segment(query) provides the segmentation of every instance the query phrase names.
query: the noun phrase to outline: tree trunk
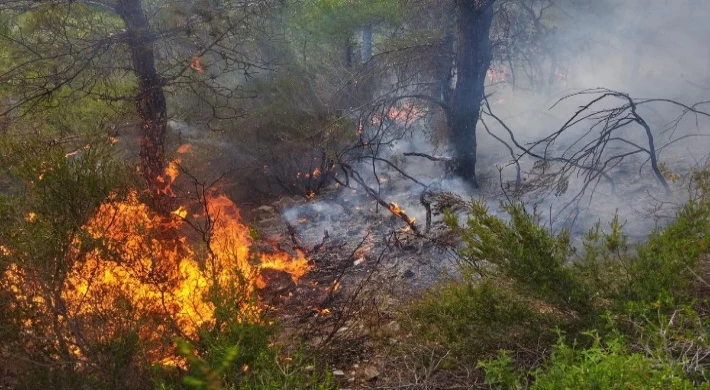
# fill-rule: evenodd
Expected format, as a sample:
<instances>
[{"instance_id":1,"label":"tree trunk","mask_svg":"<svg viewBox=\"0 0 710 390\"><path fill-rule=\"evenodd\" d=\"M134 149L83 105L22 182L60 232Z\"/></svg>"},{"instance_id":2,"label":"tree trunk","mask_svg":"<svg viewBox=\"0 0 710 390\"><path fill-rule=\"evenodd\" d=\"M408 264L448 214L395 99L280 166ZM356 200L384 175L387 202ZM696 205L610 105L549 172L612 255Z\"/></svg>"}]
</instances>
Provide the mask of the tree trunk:
<instances>
[{"instance_id":1,"label":"tree trunk","mask_svg":"<svg viewBox=\"0 0 710 390\"><path fill-rule=\"evenodd\" d=\"M372 54L372 46L373 30L372 25L368 23L362 29L362 42L363 40L361 55L363 64L371 58Z\"/></svg>"},{"instance_id":2,"label":"tree trunk","mask_svg":"<svg viewBox=\"0 0 710 390\"><path fill-rule=\"evenodd\" d=\"M349 34L345 39L343 48L344 62L344 66L348 69L352 68L353 64L353 39Z\"/></svg>"},{"instance_id":3,"label":"tree trunk","mask_svg":"<svg viewBox=\"0 0 710 390\"><path fill-rule=\"evenodd\" d=\"M126 27L128 42L132 57L133 69L138 79L138 97L136 103L138 114L142 122L142 138L140 148L141 172L151 192L155 194L164 194L166 189L163 176L165 167L164 154L164 143L166 134L167 118L167 110L162 81L156 70L154 54L154 47L155 37L151 31L146 17L141 6L140 0L119 0L116 8Z\"/></svg>"},{"instance_id":4,"label":"tree trunk","mask_svg":"<svg viewBox=\"0 0 710 390\"><path fill-rule=\"evenodd\" d=\"M456 0L456 82L447 116L452 133L452 141L455 150L456 168L457 175L476 186L476 166L477 154L476 127L479 117L481 103L484 98L484 84L491 61L492 53L492 46L489 35L493 17L493 6L494 0Z\"/></svg>"}]
</instances>

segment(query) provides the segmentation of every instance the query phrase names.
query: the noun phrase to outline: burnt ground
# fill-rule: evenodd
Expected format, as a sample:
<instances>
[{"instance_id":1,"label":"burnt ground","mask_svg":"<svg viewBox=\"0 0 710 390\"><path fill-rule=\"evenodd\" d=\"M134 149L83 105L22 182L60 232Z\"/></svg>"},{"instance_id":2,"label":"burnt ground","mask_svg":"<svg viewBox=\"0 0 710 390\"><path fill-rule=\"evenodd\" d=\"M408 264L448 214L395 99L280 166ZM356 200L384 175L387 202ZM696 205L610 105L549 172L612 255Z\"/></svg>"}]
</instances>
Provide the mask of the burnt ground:
<instances>
[{"instance_id":1,"label":"burnt ground","mask_svg":"<svg viewBox=\"0 0 710 390\"><path fill-rule=\"evenodd\" d=\"M283 197L269 206L262 206L251 211L253 223L268 248L275 242L282 250L303 250L311 261L313 269L295 283L283 272L266 270L264 276L268 286L260 292L262 300L271 310L271 314L282 324L281 342L285 345L293 344L293 340L304 340L322 357L331 363L334 375L344 388L373 388L381 380L387 360L381 345L395 342L387 339L389 332L398 330L399 306L447 275L453 268L453 256L440 245L443 231L437 217L429 234L416 234L399 218L386 209L375 207L371 200L362 198L360 193L347 189L331 191L311 201L300 198Z\"/></svg>"}]
</instances>

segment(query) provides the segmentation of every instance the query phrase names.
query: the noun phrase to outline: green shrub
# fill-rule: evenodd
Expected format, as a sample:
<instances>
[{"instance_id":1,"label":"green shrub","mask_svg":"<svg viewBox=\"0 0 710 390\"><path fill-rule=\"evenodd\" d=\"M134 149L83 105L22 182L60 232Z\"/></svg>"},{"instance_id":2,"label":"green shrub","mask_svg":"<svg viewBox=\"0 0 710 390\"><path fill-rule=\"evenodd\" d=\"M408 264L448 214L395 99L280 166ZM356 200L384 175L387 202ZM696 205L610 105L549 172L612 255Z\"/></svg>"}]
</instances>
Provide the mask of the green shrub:
<instances>
[{"instance_id":1,"label":"green shrub","mask_svg":"<svg viewBox=\"0 0 710 390\"><path fill-rule=\"evenodd\" d=\"M589 310L590 296L568 266L568 261L573 251L567 231L557 235L553 235L536 221L535 217L527 213L521 204L504 204L503 208L510 215L510 221L506 222L495 216L490 215L485 204L480 202L474 202L471 206L471 211L464 226L460 226L458 219L454 214L448 214L446 218L447 223L460 237L465 247L459 252L466 273L476 269L482 276L498 274L512 281L515 288L525 295L534 297L564 308L582 312Z\"/></svg>"},{"instance_id":2,"label":"green shrub","mask_svg":"<svg viewBox=\"0 0 710 390\"><path fill-rule=\"evenodd\" d=\"M555 327L558 320L555 314L534 307L532 302L509 289L497 285L492 281L487 279L480 282L450 282L439 288L428 292L424 297L409 308L409 314L412 318L414 331L418 338L431 342L454 352L455 358L468 357L479 357L487 352L520 344L533 345L541 338L553 336L545 330Z\"/></svg>"},{"instance_id":3,"label":"green shrub","mask_svg":"<svg viewBox=\"0 0 710 390\"><path fill-rule=\"evenodd\" d=\"M707 356L707 309L708 305L707 256L710 251L710 203L705 196L704 181L698 181L699 195L680 210L672 223L651 233L646 243L631 247L617 216L604 232L598 222L589 232L581 250L573 248L566 232L556 235L549 232L519 204L502 205L510 216L506 220L490 215L483 203L473 203L464 225L454 214L446 214L446 223L461 240L456 252L459 258L459 269L464 281L451 281L438 286L410 305L406 312L414 319L412 343L433 342L460 357L487 358L497 349L508 348L514 352L483 364L488 380L509 388L523 387L533 377L532 388L685 388L705 381L707 364L697 356ZM530 368L531 362L543 358L546 347L552 346L556 329L564 331L579 350L558 342L545 368L536 372ZM604 345L598 339L582 338L583 330L591 330L596 334L618 338ZM520 376L514 372L512 363L529 371Z\"/></svg>"},{"instance_id":4,"label":"green shrub","mask_svg":"<svg viewBox=\"0 0 710 390\"><path fill-rule=\"evenodd\" d=\"M527 388L537 390L578 389L688 389L696 387L684 375L680 367L671 362L655 360L642 354L629 351L622 338L615 338L603 344L598 336L591 334L593 338L592 346L585 349L577 349L565 343L563 338L556 344L548 361L541 367L532 371L519 374L514 371L509 353L501 352L499 358L479 363L485 371L486 383L498 389L520 389ZM710 388L707 384L700 388Z\"/></svg>"},{"instance_id":5,"label":"green shrub","mask_svg":"<svg viewBox=\"0 0 710 390\"><path fill-rule=\"evenodd\" d=\"M178 342L180 352L189 362L189 373L183 377L183 384L191 388L203 390L240 389L301 389L324 390L336 388L329 373L315 369L313 362L309 362L301 351L286 357L278 348L268 344L269 327L258 325L248 325L237 331L243 339L230 342L225 335L233 336L237 327L233 327L232 331L220 332L219 340L212 340L202 353L197 352L192 345L184 341ZM164 388L179 388L181 385L170 386L163 384Z\"/></svg>"}]
</instances>

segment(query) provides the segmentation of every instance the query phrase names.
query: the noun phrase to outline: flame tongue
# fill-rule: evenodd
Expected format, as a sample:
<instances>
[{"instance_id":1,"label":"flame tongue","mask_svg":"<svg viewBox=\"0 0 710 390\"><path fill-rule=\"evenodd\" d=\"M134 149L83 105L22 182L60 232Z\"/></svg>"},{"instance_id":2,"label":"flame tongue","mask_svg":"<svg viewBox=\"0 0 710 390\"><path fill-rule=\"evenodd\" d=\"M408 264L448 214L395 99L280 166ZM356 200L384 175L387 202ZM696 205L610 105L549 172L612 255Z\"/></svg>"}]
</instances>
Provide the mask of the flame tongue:
<instances>
[{"instance_id":1,"label":"flame tongue","mask_svg":"<svg viewBox=\"0 0 710 390\"><path fill-rule=\"evenodd\" d=\"M91 337L98 341L107 340L129 326L140 326L139 336L152 347L148 355L155 361L160 361L171 355L171 350L165 348L165 334L196 337L200 328L214 323L214 306L209 297L215 285L232 291L236 287L242 292L245 313L257 313L259 308L251 306L249 297L256 286L263 287L264 282L260 275L261 269L274 269L287 272L295 282L309 270L309 264L303 253L298 252L294 259L283 251L261 256L261 261L254 264L251 249L253 242L248 227L241 222L239 210L233 202L223 195L212 196L207 201L206 215L201 217L211 222L207 255L198 256L188 243L187 207L181 206L168 217L160 216L139 200L138 192L134 191L124 200L110 199L99 207L98 211L84 228L91 238L102 243L101 248L90 251L83 261L77 261L67 276L61 296L66 303L68 317L79 319L86 323ZM0 281L18 294L33 282L22 270L15 268L7 272ZM165 176L165 193L172 193L170 185L177 177L177 165L171 164ZM78 256L82 243L76 240L73 251L74 256Z\"/></svg>"}]
</instances>

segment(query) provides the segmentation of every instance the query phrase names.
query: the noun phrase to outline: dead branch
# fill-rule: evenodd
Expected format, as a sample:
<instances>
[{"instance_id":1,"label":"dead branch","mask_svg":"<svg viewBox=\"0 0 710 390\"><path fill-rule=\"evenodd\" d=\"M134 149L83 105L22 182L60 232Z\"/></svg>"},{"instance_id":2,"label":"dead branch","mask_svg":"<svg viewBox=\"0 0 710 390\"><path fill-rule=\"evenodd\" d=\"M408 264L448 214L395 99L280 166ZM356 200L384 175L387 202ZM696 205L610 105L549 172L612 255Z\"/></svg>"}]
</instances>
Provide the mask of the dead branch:
<instances>
[{"instance_id":1,"label":"dead branch","mask_svg":"<svg viewBox=\"0 0 710 390\"><path fill-rule=\"evenodd\" d=\"M341 164L341 165L351 179L361 186L369 196L373 198L377 203L386 208L396 216L405 222L414 232L418 232L418 228L415 222L414 218L409 217L404 211L395 206L396 204L387 202L380 196L376 190L370 187L365 183L360 174L349 166Z\"/></svg>"}]
</instances>

